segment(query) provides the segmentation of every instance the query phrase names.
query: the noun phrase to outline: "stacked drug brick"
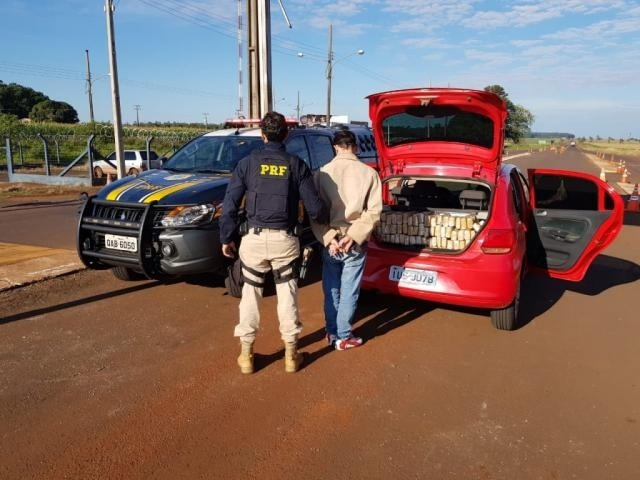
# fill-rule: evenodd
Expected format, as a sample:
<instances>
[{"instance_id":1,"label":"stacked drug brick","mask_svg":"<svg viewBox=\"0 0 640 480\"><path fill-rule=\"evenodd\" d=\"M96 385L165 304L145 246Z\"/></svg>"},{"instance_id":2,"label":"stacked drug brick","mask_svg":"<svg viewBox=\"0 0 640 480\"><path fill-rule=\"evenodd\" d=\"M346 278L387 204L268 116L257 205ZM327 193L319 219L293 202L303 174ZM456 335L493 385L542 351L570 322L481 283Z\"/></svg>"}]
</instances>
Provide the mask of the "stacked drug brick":
<instances>
[{"instance_id":1,"label":"stacked drug brick","mask_svg":"<svg viewBox=\"0 0 640 480\"><path fill-rule=\"evenodd\" d=\"M475 214L463 213L442 213L382 211L380 222L376 228L376 235L378 239L388 243L410 246L419 246L433 248L453 250L463 250L475 236L485 221L477 218Z\"/></svg>"}]
</instances>

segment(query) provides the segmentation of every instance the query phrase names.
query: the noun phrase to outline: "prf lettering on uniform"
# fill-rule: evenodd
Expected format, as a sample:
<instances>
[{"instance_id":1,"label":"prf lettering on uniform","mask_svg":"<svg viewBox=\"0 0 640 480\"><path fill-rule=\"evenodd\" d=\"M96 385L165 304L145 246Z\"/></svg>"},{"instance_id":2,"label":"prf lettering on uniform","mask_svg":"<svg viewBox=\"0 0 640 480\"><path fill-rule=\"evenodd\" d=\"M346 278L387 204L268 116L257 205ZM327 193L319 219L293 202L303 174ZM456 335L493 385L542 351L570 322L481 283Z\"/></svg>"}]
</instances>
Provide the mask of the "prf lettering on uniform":
<instances>
[{"instance_id":1,"label":"prf lettering on uniform","mask_svg":"<svg viewBox=\"0 0 640 480\"><path fill-rule=\"evenodd\" d=\"M284 165L278 165L260 164L260 175L267 176L279 176L277 177L285 176L287 173L288 166Z\"/></svg>"}]
</instances>

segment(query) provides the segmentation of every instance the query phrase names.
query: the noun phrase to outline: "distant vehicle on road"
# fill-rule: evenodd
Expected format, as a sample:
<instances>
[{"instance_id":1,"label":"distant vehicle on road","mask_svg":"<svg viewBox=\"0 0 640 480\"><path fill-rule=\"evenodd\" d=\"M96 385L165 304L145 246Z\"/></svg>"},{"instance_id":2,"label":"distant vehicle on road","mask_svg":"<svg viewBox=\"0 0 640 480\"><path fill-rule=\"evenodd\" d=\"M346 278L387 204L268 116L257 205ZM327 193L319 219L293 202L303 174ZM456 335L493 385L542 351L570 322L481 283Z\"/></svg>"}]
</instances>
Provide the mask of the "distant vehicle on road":
<instances>
[{"instance_id":1,"label":"distant vehicle on road","mask_svg":"<svg viewBox=\"0 0 640 480\"><path fill-rule=\"evenodd\" d=\"M136 175L147 169L147 150L124 150L124 154L125 170L127 175ZM94 160L93 165L93 173L95 178L101 178L109 174L117 174L117 165L116 152L112 152L103 160ZM150 169L160 168L162 163L161 158L152 149L149 153Z\"/></svg>"}]
</instances>

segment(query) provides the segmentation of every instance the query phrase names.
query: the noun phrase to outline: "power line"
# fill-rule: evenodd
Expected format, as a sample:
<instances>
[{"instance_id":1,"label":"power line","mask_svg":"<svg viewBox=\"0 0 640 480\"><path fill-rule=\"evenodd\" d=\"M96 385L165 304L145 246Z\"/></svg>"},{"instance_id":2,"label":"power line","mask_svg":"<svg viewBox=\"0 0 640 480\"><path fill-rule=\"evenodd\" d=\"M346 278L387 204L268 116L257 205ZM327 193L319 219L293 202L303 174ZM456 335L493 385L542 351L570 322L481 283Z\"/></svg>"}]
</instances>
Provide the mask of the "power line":
<instances>
[{"instance_id":1,"label":"power line","mask_svg":"<svg viewBox=\"0 0 640 480\"><path fill-rule=\"evenodd\" d=\"M183 3L176 0L139 0L140 2L183 20L201 27L209 29L217 33L235 40L237 39L237 25L223 17L212 14L202 8L188 2ZM0 71L8 72L39 77L84 81L85 74L79 71L52 66L0 61ZM296 56L303 50L306 58L325 63L326 59L319 53L321 49L306 43L287 40L279 40L277 44L272 46L273 52L287 56ZM219 93L151 83L121 78L121 82L135 86L175 92L188 95L205 96L230 96ZM397 83L379 74L353 62L345 61L343 65L371 79L389 85L393 85ZM213 21L223 24L229 28L222 28L211 25ZM280 37L274 34L275 39ZM101 77L97 74L94 78Z\"/></svg>"},{"instance_id":2,"label":"power line","mask_svg":"<svg viewBox=\"0 0 640 480\"><path fill-rule=\"evenodd\" d=\"M57 67L0 61L0 71L2 71L46 78L57 78L65 80L75 80L86 81L86 73ZM209 97L230 96L223 93L179 87L138 80L128 79L120 77L120 83L124 83L129 85L147 89L153 89L167 91L182 94ZM92 74L93 82L104 75L96 75Z\"/></svg>"},{"instance_id":3,"label":"power line","mask_svg":"<svg viewBox=\"0 0 640 480\"><path fill-rule=\"evenodd\" d=\"M0 71L50 78L56 78L74 80L84 80L84 74L83 72L56 67L40 65L32 65L23 63L0 61Z\"/></svg>"},{"instance_id":4,"label":"power line","mask_svg":"<svg viewBox=\"0 0 640 480\"><path fill-rule=\"evenodd\" d=\"M363 75L371 79L388 85L394 87L398 85L398 82L383 76L361 65L358 65L354 62L344 62L343 66L346 66L351 69L359 72Z\"/></svg>"},{"instance_id":5,"label":"power line","mask_svg":"<svg viewBox=\"0 0 640 480\"><path fill-rule=\"evenodd\" d=\"M188 22L213 31L227 37L235 39L235 35L233 35L231 28L226 31L213 25L197 15L193 15L185 12L185 6L181 3L176 3L172 4L169 0L169 5L158 0L137 0L144 4L162 11L170 15ZM212 17L209 15L203 15L206 17Z\"/></svg>"},{"instance_id":6,"label":"power line","mask_svg":"<svg viewBox=\"0 0 640 480\"><path fill-rule=\"evenodd\" d=\"M231 29L235 28L235 23L231 16L228 18L223 16L217 15L202 7L186 1L168 0L158 0L156 1L172 4L175 8L183 10L186 9L195 13L212 19L225 24Z\"/></svg>"},{"instance_id":7,"label":"power line","mask_svg":"<svg viewBox=\"0 0 640 480\"><path fill-rule=\"evenodd\" d=\"M229 38L237 39L237 35L233 35L238 25L230 18L214 14L203 7L188 1L176 0L139 0L140 2L188 22L213 31ZM306 57L322 62L326 62L324 50L320 47L304 42L286 39L279 35L272 34L272 51L286 56L297 56L302 51ZM354 67L353 69L376 81L393 86L396 82L368 69L354 63L344 62ZM213 22L221 23L223 27L216 27Z\"/></svg>"},{"instance_id":8,"label":"power line","mask_svg":"<svg viewBox=\"0 0 640 480\"><path fill-rule=\"evenodd\" d=\"M190 95L206 97L218 97L222 96L227 97L232 97L232 95L216 92L178 87L167 85L152 83L153 82L125 79L120 78L121 83L146 89L153 89L157 90L168 91Z\"/></svg>"},{"instance_id":9,"label":"power line","mask_svg":"<svg viewBox=\"0 0 640 480\"><path fill-rule=\"evenodd\" d=\"M208 29L226 37L237 40L237 25L232 19L213 14L204 8L190 2L175 0L137 0L148 6L164 12L189 23ZM326 61L322 48L305 42L296 41L285 39L278 35L272 35L272 51L286 56L297 56L302 50L308 58L322 62ZM394 85L393 81L361 66L353 67L364 75L379 82ZM221 23L223 27L215 26L213 22Z\"/></svg>"},{"instance_id":10,"label":"power line","mask_svg":"<svg viewBox=\"0 0 640 480\"><path fill-rule=\"evenodd\" d=\"M161 11L192 24L211 30L226 37L235 39L235 30L237 26L233 21L224 17L213 14L203 8L187 2L183 2L175 0L137 0L150 7ZM288 40L281 40L278 45L272 44L272 49L284 54L295 55L301 50L310 51L309 55L320 55L321 48L303 42L299 42ZM213 21L224 25L224 27L215 26ZM276 34L271 38L279 38Z\"/></svg>"}]
</instances>

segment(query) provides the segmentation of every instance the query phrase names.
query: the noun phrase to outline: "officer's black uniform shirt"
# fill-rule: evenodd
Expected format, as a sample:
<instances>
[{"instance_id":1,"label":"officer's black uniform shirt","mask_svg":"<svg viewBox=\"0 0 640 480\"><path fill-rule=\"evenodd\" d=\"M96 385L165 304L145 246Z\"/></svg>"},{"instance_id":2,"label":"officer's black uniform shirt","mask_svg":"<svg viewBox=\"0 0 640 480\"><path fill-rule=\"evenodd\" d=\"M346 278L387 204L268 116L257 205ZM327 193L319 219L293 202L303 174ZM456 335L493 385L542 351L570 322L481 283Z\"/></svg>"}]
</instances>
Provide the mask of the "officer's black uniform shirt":
<instances>
[{"instance_id":1,"label":"officer's black uniform shirt","mask_svg":"<svg viewBox=\"0 0 640 480\"><path fill-rule=\"evenodd\" d=\"M270 141L239 161L234 170L223 201L223 213L219 221L221 243L226 244L232 242L238 222L238 213L242 199L246 195L245 210L249 226L278 229L292 229L298 221L298 203L301 198L309 216L320 223L327 223L329 212L317 193L311 172L306 164L299 157L287 153L283 144L279 142Z\"/></svg>"}]
</instances>

